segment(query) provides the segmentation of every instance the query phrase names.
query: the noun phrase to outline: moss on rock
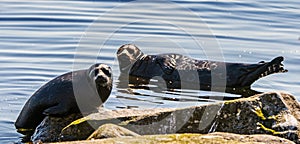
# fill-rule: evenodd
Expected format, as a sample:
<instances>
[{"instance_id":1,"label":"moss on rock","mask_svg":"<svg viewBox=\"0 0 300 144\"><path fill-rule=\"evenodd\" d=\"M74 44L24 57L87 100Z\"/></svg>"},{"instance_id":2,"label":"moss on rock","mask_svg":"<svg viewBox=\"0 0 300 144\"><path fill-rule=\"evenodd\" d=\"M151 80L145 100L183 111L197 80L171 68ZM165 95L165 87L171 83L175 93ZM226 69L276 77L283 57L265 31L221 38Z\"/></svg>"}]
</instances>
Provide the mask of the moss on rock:
<instances>
[{"instance_id":1,"label":"moss on rock","mask_svg":"<svg viewBox=\"0 0 300 144\"><path fill-rule=\"evenodd\" d=\"M96 140L82 141L65 142L60 144L120 144L118 143L127 144L158 144L156 143L163 144L247 144L264 143L281 144L283 143L287 144L291 144L295 143L289 140L277 137L268 135L242 135L226 133L212 133L210 134L178 134L156 135L148 135L132 137L112 138Z\"/></svg>"},{"instance_id":2,"label":"moss on rock","mask_svg":"<svg viewBox=\"0 0 300 144\"><path fill-rule=\"evenodd\" d=\"M35 140L42 139L42 141L49 141L56 140L63 141L85 139L100 126L109 123L119 125L129 130L141 135L156 135L163 134L186 133L200 133L204 134L214 132L225 132L250 135L253 134L265 134L274 135L291 140L299 144L299 135L300 105L293 96L285 93L271 92L273 93L266 93L253 96L252 97L206 105L196 106L187 108L171 109L166 108L160 109L138 110L131 109L127 110L101 110L97 113L87 116L86 121L72 125L70 125L62 131L60 130L69 124L61 123L58 119L63 120L68 118L60 118L46 117L46 122L40 125L36 130L40 133L36 133ZM53 126L51 125L60 125L60 127L56 126L55 128L61 128L58 130L52 130ZM57 139L46 139L49 135ZM43 129L43 131L38 130Z\"/></svg>"}]
</instances>

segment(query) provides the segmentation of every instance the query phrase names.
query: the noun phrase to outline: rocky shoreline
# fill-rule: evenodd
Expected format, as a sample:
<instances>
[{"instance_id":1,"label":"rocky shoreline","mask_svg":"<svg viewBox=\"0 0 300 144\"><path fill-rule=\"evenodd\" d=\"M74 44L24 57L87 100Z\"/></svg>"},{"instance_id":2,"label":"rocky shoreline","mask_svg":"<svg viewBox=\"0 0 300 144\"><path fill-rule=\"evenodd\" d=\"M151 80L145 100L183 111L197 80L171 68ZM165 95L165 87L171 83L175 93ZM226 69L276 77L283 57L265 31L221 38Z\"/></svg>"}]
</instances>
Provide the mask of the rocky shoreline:
<instances>
[{"instance_id":1,"label":"rocky shoreline","mask_svg":"<svg viewBox=\"0 0 300 144\"><path fill-rule=\"evenodd\" d=\"M167 143L299 143L300 113L300 106L295 97L289 94L281 92L271 92L260 94L251 97L205 105L175 109L165 108L145 110L126 109L122 110L110 110L100 109L99 112L91 114L83 118L79 119L79 115L74 114L64 117L46 117L43 121L37 128L31 139L34 142L50 142L73 143Z\"/></svg>"}]
</instances>

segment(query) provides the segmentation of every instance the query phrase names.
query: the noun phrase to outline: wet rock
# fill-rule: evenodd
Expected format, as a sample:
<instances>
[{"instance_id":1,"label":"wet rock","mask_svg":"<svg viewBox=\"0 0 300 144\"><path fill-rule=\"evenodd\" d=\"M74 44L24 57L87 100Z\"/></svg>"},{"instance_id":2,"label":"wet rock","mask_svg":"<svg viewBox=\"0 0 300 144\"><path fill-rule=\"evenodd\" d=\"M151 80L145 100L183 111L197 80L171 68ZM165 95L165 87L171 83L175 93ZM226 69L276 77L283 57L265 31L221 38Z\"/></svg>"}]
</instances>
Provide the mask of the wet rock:
<instances>
[{"instance_id":1,"label":"wet rock","mask_svg":"<svg viewBox=\"0 0 300 144\"><path fill-rule=\"evenodd\" d=\"M81 140L86 139L97 129L101 126L105 124L112 123L119 123L123 120L130 119L134 117L146 115L153 115L169 111L176 110L174 109L162 109L140 110L116 110L118 111L112 110L108 110L101 108L98 113L89 114L87 117L81 118L83 116L79 114L74 114L63 117L55 117L47 116L40 125L36 128L35 132L31 138L31 141L55 142L60 141Z\"/></svg>"},{"instance_id":2,"label":"wet rock","mask_svg":"<svg viewBox=\"0 0 300 144\"><path fill-rule=\"evenodd\" d=\"M295 143L289 140L269 135L241 135L228 133L224 133L216 132L217 133L203 134L179 134L157 135L149 135L133 137L112 138L96 140L80 141L64 142L60 144L115 144L121 143L124 144L130 144L134 143L139 144L151 143L170 144L178 143L199 144L222 144L226 143L239 144L246 144L261 143L284 144L291 144Z\"/></svg>"},{"instance_id":3,"label":"wet rock","mask_svg":"<svg viewBox=\"0 0 300 144\"><path fill-rule=\"evenodd\" d=\"M54 142L59 141L59 134L63 128L69 124L73 121L77 119L82 117L82 115L80 114L72 114L70 115L62 118L60 117L49 117L47 116L37 127L34 133L31 138L31 141L36 142L40 141L47 142Z\"/></svg>"},{"instance_id":4,"label":"wet rock","mask_svg":"<svg viewBox=\"0 0 300 144\"><path fill-rule=\"evenodd\" d=\"M121 126L141 135L173 134L176 133L199 133L226 132L240 134L266 134L273 135L288 139L293 141L299 144L299 134L300 106L294 97L288 94L272 92L273 93L266 93L253 96L252 97L206 105L177 109L162 109L140 110L119 110L115 111L107 110L102 110L97 113L92 114L80 120L74 122L63 130L50 130L52 125L55 123L51 117L47 117L48 121L45 121L41 126L45 130L40 132L35 134L43 137L43 141L49 141L54 138L48 139L44 136L50 136L56 137L60 141L86 139L100 126L104 124L111 123ZM36 135L36 140L40 138Z\"/></svg>"}]
</instances>

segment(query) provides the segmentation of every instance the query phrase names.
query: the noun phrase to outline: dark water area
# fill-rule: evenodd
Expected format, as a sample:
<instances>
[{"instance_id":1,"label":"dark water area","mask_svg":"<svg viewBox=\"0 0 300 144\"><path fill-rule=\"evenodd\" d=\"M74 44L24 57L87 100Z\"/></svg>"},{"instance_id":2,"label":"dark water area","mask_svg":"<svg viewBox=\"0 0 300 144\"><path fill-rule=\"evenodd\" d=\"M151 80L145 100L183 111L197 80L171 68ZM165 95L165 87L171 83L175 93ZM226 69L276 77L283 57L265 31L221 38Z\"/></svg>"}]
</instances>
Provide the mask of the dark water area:
<instances>
[{"instance_id":1,"label":"dark water area","mask_svg":"<svg viewBox=\"0 0 300 144\"><path fill-rule=\"evenodd\" d=\"M193 105L206 104L214 101L205 102L198 96L238 96L226 93L188 90L160 93L154 90L136 89L130 90L141 95L126 94L127 89L117 88L119 72L116 51L122 44L133 43L137 45L147 54L154 54L170 52L179 53L198 59L205 59L231 62L256 63L263 60L268 61L278 56L285 57L284 64L289 73L270 75L255 82L251 87L255 90L264 92L273 91L286 91L296 96L300 101L300 80L299 76L300 46L300 1L296 0L285 1L273 0L257 0L245 1L233 0L229 1L223 0L214 1L206 0L194 1L190 0L160 1L149 2L145 1L93 1L89 0L59 1L52 0L36 1L24 1L2 0L0 12L0 134L0 143L16 143L21 135L17 133L13 124L27 99L41 86L55 77L69 71L86 68L97 61L110 65L114 72L114 88L110 97L104 105L106 109L139 108L185 107Z\"/></svg>"}]
</instances>

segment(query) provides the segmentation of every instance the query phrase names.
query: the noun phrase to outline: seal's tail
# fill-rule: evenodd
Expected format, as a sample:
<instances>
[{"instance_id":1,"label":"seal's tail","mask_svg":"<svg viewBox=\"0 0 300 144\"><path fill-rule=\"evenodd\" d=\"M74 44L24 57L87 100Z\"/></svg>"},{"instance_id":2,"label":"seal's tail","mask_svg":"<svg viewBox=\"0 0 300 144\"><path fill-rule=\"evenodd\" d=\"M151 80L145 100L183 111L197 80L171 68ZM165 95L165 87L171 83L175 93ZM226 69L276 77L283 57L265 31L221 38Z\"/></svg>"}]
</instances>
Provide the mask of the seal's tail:
<instances>
[{"instance_id":1,"label":"seal's tail","mask_svg":"<svg viewBox=\"0 0 300 144\"><path fill-rule=\"evenodd\" d=\"M261 62L257 64L255 64L251 66L251 70L247 75L245 79L243 79L242 86L249 86L255 81L258 79L274 73L281 73L288 72L288 70L284 69L282 62L285 59L281 56L274 58L272 61L268 62Z\"/></svg>"}]
</instances>

